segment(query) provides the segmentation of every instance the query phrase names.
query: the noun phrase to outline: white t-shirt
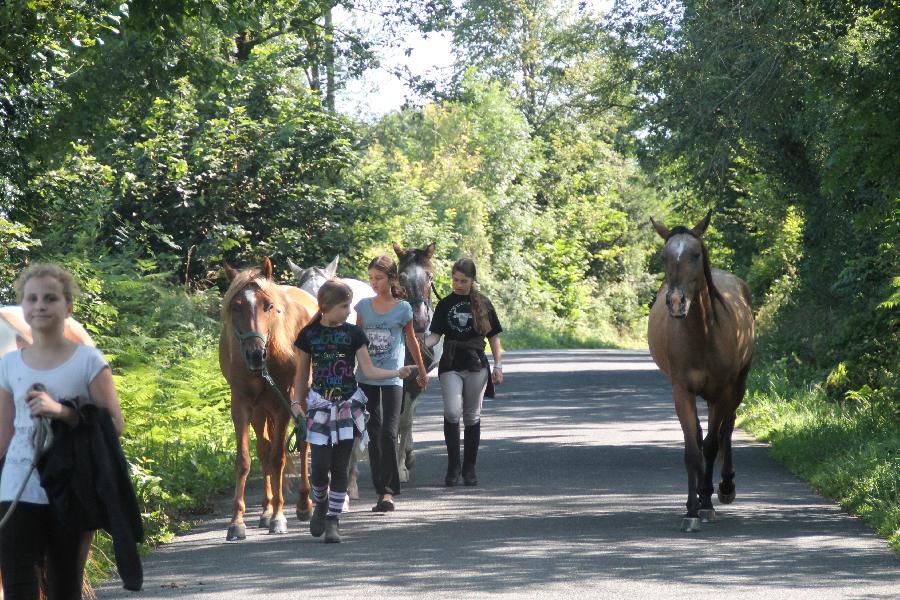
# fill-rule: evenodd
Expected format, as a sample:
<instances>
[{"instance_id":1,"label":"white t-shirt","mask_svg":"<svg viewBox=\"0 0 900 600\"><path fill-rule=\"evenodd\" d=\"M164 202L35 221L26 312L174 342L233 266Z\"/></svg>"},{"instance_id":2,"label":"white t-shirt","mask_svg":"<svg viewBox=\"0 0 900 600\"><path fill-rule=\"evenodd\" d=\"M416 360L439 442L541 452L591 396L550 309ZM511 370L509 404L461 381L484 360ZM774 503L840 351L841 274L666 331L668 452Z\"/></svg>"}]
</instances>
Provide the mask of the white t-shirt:
<instances>
[{"instance_id":1,"label":"white t-shirt","mask_svg":"<svg viewBox=\"0 0 900 600\"><path fill-rule=\"evenodd\" d=\"M0 387L12 395L15 412L14 422L15 432L6 454L6 459L0 480L0 502L13 500L31 464L34 452L31 441L34 429L34 422L26 404L26 394L33 384L39 382L43 384L51 398L75 400L80 404L90 401L89 386L94 379L108 364L97 349L79 344L74 353L67 361L55 368L47 370L32 369L23 362L21 349L7 353L0 360ZM48 500L35 469L31 476L19 501L47 505Z\"/></svg>"}]
</instances>

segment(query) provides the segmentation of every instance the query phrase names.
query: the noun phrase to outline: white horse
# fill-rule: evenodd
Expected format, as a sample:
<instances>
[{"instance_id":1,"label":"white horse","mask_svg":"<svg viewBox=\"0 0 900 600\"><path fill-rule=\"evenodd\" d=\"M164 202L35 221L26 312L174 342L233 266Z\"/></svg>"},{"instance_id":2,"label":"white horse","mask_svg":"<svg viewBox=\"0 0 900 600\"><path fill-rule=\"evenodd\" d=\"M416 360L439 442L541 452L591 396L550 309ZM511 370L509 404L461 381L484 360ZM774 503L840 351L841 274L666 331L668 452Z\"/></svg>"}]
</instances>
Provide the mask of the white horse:
<instances>
[{"instance_id":1,"label":"white horse","mask_svg":"<svg viewBox=\"0 0 900 600\"><path fill-rule=\"evenodd\" d=\"M327 281L335 277L339 261L339 255L336 255L332 261L324 268L318 267L300 268L288 258L288 264L297 281L297 286L311 295L315 298L320 287ZM369 284L357 279L347 278L338 278L352 289L353 297L351 309L347 322L357 325L357 315L353 306L364 298L370 298L376 295L374 291ZM348 497L355 500L359 498L358 481L358 460L364 460L367 456L365 449L361 449L358 444L354 444L354 449L350 463L350 476L348 484Z\"/></svg>"}]
</instances>

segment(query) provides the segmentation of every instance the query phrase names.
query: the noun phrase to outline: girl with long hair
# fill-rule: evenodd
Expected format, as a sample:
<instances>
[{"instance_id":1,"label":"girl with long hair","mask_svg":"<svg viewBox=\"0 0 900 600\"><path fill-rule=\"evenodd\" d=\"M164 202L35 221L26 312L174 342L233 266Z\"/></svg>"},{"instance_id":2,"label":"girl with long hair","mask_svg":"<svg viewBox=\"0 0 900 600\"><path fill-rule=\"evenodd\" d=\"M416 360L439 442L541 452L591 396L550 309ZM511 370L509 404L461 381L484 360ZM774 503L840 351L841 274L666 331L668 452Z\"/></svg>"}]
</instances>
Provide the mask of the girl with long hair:
<instances>
[{"instance_id":1,"label":"girl with long hair","mask_svg":"<svg viewBox=\"0 0 900 600\"><path fill-rule=\"evenodd\" d=\"M357 325L364 330L369 340L369 352L374 366L394 371L404 364L407 346L418 368L417 382L423 391L427 386L428 378L414 329L412 307L405 299L406 293L399 285L398 266L390 256L382 255L372 260L368 267L369 282L377 296L363 299L356 305ZM400 477L398 463L398 430L403 398L403 382L402 378L372 379L360 374L357 379L368 400L367 407L370 416L367 426L369 437L369 454L372 477L378 500L373 509L376 513L394 511L394 496L400 492Z\"/></svg>"},{"instance_id":2,"label":"girl with long hair","mask_svg":"<svg viewBox=\"0 0 900 600\"><path fill-rule=\"evenodd\" d=\"M436 308L425 344L431 348L444 336L443 354L438 369L444 407L444 434L448 455L448 462L445 486L456 486L461 474L465 485L473 486L478 484L475 466L480 443L482 402L485 396L494 397L493 386L503 383L502 352L499 335L502 328L492 304L488 298L477 289L475 264L471 259L461 258L452 266L452 279L453 293L440 300ZM460 465L460 418L465 425L463 461ZM486 337L494 360L492 369L489 364L484 349Z\"/></svg>"}]
</instances>

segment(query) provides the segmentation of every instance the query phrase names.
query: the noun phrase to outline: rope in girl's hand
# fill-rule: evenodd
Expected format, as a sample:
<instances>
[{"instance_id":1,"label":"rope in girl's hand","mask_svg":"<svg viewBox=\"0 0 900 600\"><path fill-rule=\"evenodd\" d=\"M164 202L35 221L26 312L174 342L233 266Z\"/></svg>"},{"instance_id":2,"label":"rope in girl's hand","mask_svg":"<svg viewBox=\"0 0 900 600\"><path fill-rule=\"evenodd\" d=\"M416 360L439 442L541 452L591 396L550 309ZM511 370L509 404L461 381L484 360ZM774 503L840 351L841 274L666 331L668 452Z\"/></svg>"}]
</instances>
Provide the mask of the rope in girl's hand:
<instances>
[{"instance_id":1,"label":"rope in girl's hand","mask_svg":"<svg viewBox=\"0 0 900 600\"><path fill-rule=\"evenodd\" d=\"M303 445L306 441L308 434L308 427L306 421L305 415L302 413L298 415L292 415L294 426L287 439L286 446L288 452L300 452Z\"/></svg>"},{"instance_id":2,"label":"rope in girl's hand","mask_svg":"<svg viewBox=\"0 0 900 600\"><path fill-rule=\"evenodd\" d=\"M6 524L12 515L24 491L26 486L40 459L52 445L53 439L52 429L49 417L33 417L35 422L31 440L33 449L33 455L29 469L22 482L19 489L5 514L0 522L0 530ZM46 387L40 383L34 383L30 389L35 391L42 392L46 391Z\"/></svg>"}]
</instances>

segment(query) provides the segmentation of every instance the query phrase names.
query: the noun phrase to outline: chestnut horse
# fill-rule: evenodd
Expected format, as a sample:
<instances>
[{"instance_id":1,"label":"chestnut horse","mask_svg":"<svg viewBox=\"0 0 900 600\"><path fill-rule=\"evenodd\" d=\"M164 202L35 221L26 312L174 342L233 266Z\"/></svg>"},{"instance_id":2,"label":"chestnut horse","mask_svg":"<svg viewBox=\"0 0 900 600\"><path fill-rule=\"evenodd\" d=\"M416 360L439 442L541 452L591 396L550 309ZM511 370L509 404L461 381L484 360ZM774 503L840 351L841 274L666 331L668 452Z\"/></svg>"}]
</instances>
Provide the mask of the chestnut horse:
<instances>
[{"instance_id":1,"label":"chestnut horse","mask_svg":"<svg viewBox=\"0 0 900 600\"><path fill-rule=\"evenodd\" d=\"M715 515L711 499L713 490L712 477L717 456L722 460L722 478L718 486L718 499L726 505L735 499L732 439L736 409L743 399L755 344L753 315L749 290L745 282L730 273L710 267L707 251L701 237L709 225L710 212L690 230L681 225L671 230L651 219L654 228L666 242L663 251L665 278L649 314L648 339L651 355L660 369L672 382L673 399L685 440L685 463L688 475L687 511L682 523L682 531L698 531L701 521L714 521ZM696 405L696 396L701 396L708 405L708 430L704 440Z\"/></svg>"},{"instance_id":2,"label":"chestnut horse","mask_svg":"<svg viewBox=\"0 0 900 600\"><path fill-rule=\"evenodd\" d=\"M262 467L264 488L263 511L259 526L268 527L270 533L286 533L287 525L283 510L283 478L287 458L286 445L288 427L291 420L288 403L293 391L293 383L298 361L293 344L299 332L312 317L317 309L315 301L299 288L274 284L272 264L267 256L259 269L238 271L226 264L225 269L230 285L223 298L219 358L220 368L231 389L231 410L237 442L235 466L236 482L232 518L226 538L229 542L247 537L244 523L246 479L250 470L249 426L253 427L257 440L257 455ZM296 510L298 519L305 521L311 517L310 486L308 479L308 444L300 444L301 462L301 481L299 498ZM277 391L266 381L268 377L277 387Z\"/></svg>"}]
</instances>

